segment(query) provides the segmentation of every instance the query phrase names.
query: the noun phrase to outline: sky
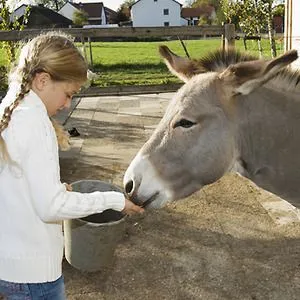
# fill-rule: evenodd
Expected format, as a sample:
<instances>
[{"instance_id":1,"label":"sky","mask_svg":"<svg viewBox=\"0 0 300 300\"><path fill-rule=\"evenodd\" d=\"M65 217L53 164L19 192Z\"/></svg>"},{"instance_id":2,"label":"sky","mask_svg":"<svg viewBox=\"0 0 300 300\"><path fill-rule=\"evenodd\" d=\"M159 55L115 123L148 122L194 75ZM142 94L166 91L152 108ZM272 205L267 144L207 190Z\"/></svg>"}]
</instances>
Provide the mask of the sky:
<instances>
[{"instance_id":1,"label":"sky","mask_svg":"<svg viewBox=\"0 0 300 300\"><path fill-rule=\"evenodd\" d=\"M105 4L103 5L114 10L117 10L124 1L122 0L103 0L101 1Z\"/></svg>"}]
</instances>

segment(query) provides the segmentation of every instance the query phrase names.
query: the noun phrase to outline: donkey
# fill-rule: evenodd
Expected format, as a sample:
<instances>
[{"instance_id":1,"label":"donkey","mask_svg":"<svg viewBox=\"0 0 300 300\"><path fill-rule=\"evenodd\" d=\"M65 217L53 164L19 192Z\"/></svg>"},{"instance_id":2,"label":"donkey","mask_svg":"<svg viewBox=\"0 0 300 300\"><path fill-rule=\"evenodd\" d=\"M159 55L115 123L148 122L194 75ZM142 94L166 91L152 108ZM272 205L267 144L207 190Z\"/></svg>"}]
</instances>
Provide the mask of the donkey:
<instances>
[{"instance_id":1,"label":"donkey","mask_svg":"<svg viewBox=\"0 0 300 300\"><path fill-rule=\"evenodd\" d=\"M226 52L218 51L198 60L192 60L178 56L172 52L165 46L160 46L160 53L170 70L185 82L171 101L162 119L151 137L140 150L129 166L124 176L124 188L131 200L141 206L152 208L160 208L170 201L186 197L207 185L216 181L228 172L235 171L248 178L257 185L283 198L300 208L300 160L297 156L300 152L300 111L299 86L300 74L285 67L298 58L297 51L293 50L271 60L258 60L253 57L240 54L234 50Z\"/></svg>"}]
</instances>

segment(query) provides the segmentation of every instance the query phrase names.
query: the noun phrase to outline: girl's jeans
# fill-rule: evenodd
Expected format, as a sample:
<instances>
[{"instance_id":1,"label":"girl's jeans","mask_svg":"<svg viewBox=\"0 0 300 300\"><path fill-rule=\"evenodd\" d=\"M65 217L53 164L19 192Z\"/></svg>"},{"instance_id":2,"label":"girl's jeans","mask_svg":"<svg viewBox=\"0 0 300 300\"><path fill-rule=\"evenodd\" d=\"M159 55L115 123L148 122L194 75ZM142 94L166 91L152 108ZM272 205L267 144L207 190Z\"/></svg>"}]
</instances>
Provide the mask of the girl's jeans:
<instances>
[{"instance_id":1,"label":"girl's jeans","mask_svg":"<svg viewBox=\"0 0 300 300\"><path fill-rule=\"evenodd\" d=\"M30 284L22 283L16 283L0 280L0 300L4 299L7 300L66 300L65 293L64 280L62 276L55 281L51 282L39 283L28 283Z\"/></svg>"}]
</instances>

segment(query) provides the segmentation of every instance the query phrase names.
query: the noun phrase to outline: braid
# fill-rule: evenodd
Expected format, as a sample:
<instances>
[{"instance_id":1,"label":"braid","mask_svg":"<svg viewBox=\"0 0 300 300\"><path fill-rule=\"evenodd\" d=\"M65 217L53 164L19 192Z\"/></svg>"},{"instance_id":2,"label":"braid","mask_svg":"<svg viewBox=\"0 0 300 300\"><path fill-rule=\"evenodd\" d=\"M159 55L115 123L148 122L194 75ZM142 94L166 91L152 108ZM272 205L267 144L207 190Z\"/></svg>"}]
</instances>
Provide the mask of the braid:
<instances>
[{"instance_id":1,"label":"braid","mask_svg":"<svg viewBox=\"0 0 300 300\"><path fill-rule=\"evenodd\" d=\"M3 138L2 133L8 126L11 119L11 116L14 110L29 91L33 77L33 76L29 70L29 65L27 61L25 59L25 63L24 66L22 70L23 75L22 80L20 86L20 90L16 97L16 99L8 106L4 109L4 112L2 118L0 122L0 161L2 160L7 161L11 163L12 161L9 155L5 142Z\"/></svg>"}]
</instances>

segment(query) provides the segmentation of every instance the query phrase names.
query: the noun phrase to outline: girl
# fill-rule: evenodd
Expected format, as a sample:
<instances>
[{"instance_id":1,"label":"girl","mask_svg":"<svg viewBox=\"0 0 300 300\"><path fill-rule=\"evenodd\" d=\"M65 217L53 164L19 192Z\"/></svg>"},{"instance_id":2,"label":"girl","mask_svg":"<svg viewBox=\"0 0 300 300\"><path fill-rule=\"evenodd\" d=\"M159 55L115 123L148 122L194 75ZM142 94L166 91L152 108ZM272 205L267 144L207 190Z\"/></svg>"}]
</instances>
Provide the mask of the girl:
<instances>
[{"instance_id":1,"label":"girl","mask_svg":"<svg viewBox=\"0 0 300 300\"><path fill-rule=\"evenodd\" d=\"M63 146L67 143L64 133L58 125L52 122L49 118L59 110L70 106L72 97L86 81L88 68L84 59L71 40L67 36L56 33L47 33L34 38L22 48L17 66L9 77L10 85L9 91L0 105L0 240L0 294L7 299L65 299L62 273L63 239L61 221L65 219L78 218L103 211L109 208L129 214L144 210L123 197L123 194L115 192L97 192L86 194L67 191L67 187L60 180L58 144Z\"/></svg>"}]
</instances>

